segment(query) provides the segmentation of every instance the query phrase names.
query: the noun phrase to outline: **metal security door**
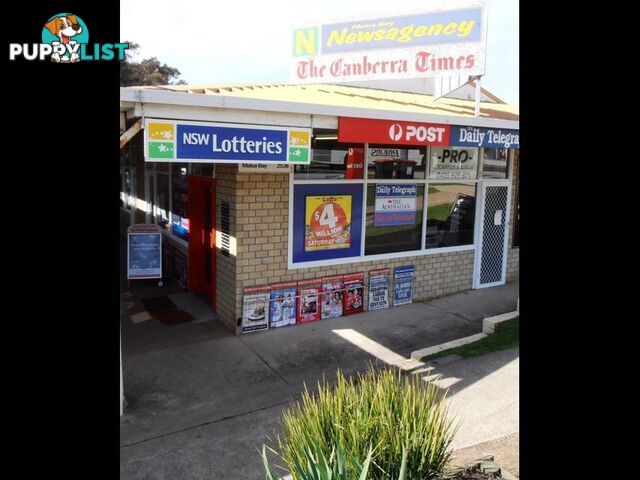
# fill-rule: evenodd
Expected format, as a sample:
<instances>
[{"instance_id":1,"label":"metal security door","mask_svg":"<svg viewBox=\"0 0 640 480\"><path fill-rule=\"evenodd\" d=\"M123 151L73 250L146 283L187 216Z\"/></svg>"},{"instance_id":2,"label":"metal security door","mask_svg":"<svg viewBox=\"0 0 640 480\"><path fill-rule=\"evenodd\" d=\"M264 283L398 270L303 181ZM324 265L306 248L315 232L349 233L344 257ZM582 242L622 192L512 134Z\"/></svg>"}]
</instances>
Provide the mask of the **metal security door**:
<instances>
[{"instance_id":1,"label":"metal security door","mask_svg":"<svg viewBox=\"0 0 640 480\"><path fill-rule=\"evenodd\" d=\"M506 265L510 196L510 186L508 182L483 182L481 197L482 202L478 248L476 255L474 278L474 288L484 288L504 284L506 277Z\"/></svg>"}]
</instances>

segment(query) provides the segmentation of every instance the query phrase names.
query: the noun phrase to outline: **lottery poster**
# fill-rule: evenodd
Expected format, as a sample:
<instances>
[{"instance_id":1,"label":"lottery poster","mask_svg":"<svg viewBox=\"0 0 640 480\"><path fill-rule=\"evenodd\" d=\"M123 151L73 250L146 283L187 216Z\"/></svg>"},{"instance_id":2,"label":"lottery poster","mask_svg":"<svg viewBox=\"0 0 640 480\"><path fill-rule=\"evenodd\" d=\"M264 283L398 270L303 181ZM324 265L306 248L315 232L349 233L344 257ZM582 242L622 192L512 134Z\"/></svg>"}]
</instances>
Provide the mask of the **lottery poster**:
<instances>
[{"instance_id":1,"label":"lottery poster","mask_svg":"<svg viewBox=\"0 0 640 480\"><path fill-rule=\"evenodd\" d=\"M304 248L305 252L334 249L348 249L351 245L351 229L352 195L326 195L322 196L305 196L305 241Z\"/></svg>"}]
</instances>

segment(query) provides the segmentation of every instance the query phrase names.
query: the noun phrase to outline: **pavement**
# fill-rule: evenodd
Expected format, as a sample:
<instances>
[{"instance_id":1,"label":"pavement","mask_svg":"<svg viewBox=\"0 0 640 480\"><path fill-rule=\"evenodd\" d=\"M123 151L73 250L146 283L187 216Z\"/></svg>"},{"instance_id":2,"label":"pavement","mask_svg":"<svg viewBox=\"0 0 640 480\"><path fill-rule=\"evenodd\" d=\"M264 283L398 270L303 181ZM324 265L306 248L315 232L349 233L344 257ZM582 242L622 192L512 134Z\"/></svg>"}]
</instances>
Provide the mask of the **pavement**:
<instances>
[{"instance_id":1,"label":"pavement","mask_svg":"<svg viewBox=\"0 0 640 480\"><path fill-rule=\"evenodd\" d=\"M483 318L515 310L518 296L518 283L510 283L503 286L463 292L424 303L418 303L329 320L236 336L227 331L217 320L193 322L168 327L152 318L145 318L138 299L159 294L153 289L124 290L122 300L122 339L124 386L127 403L120 427L121 480L182 479L264 479L264 471L258 449L278 432L278 420L283 410L298 397L305 384L312 386L324 376L331 382L338 367L348 375L367 369L368 364L406 366L412 351L481 332ZM464 418L454 446L460 448L517 432L518 405L517 396L518 348L484 356L437 365L434 370L415 370L424 375L442 374L442 386L450 388L451 411Z\"/></svg>"}]
</instances>

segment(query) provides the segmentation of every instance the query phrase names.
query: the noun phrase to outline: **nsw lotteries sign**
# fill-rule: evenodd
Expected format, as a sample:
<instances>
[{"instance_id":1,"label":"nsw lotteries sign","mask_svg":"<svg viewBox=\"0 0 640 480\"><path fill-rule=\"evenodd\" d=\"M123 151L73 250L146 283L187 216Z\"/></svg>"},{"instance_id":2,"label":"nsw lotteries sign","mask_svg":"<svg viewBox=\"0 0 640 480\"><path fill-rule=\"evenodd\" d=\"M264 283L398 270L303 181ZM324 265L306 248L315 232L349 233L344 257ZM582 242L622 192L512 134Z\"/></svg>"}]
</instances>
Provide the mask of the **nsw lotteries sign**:
<instances>
[{"instance_id":1,"label":"nsw lotteries sign","mask_svg":"<svg viewBox=\"0 0 640 480\"><path fill-rule=\"evenodd\" d=\"M298 83L372 80L379 79L429 77L444 75L483 75L485 71L485 52L487 28L487 9L485 0L461 0L457 1L430 2L429 10L399 16L395 15L364 16L360 19L324 23L294 29L292 58L290 70L292 81Z\"/></svg>"},{"instance_id":2,"label":"nsw lotteries sign","mask_svg":"<svg viewBox=\"0 0 640 480\"><path fill-rule=\"evenodd\" d=\"M145 122L145 160L155 162L240 163L253 162L293 164L310 164L310 145L311 133L309 129L289 127L276 127L256 125L171 121L147 118Z\"/></svg>"}]
</instances>

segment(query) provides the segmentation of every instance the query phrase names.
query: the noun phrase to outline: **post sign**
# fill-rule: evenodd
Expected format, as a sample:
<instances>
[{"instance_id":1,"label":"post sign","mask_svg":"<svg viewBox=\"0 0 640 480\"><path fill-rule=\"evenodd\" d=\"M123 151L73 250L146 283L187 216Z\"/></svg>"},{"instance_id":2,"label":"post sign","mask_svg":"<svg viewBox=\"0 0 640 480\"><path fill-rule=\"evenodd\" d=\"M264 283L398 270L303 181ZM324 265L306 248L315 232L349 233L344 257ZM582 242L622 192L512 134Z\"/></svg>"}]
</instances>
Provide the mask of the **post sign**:
<instances>
[{"instance_id":1,"label":"post sign","mask_svg":"<svg viewBox=\"0 0 640 480\"><path fill-rule=\"evenodd\" d=\"M409 266L395 268L394 273L394 306L408 304L412 303L413 289L413 279L415 268L413 265Z\"/></svg>"},{"instance_id":2,"label":"post sign","mask_svg":"<svg viewBox=\"0 0 640 480\"><path fill-rule=\"evenodd\" d=\"M319 196L307 196L305 203L305 252L332 249L348 249L351 245L351 212L352 204L350 195L323 195Z\"/></svg>"},{"instance_id":3,"label":"post sign","mask_svg":"<svg viewBox=\"0 0 640 480\"><path fill-rule=\"evenodd\" d=\"M478 148L458 147L435 147L431 149L431 161L429 177L431 179L464 180L469 180L477 178L478 162Z\"/></svg>"},{"instance_id":4,"label":"post sign","mask_svg":"<svg viewBox=\"0 0 640 480\"><path fill-rule=\"evenodd\" d=\"M294 83L316 82L334 82L400 78L432 77L440 75L483 75L485 71L485 54L487 23L486 0L468 0L451 7L451 2L431 2L428 10L399 16L391 15L345 21L327 22L294 29L292 38L293 46L290 75Z\"/></svg>"},{"instance_id":5,"label":"post sign","mask_svg":"<svg viewBox=\"0 0 640 480\"><path fill-rule=\"evenodd\" d=\"M128 227L127 252L127 279L153 279L162 278L162 234L160 228L156 225L139 224Z\"/></svg>"},{"instance_id":6,"label":"post sign","mask_svg":"<svg viewBox=\"0 0 640 480\"><path fill-rule=\"evenodd\" d=\"M451 126L450 145L459 146L497 148L506 148L519 149L519 131L510 129L500 129L484 128L465 126Z\"/></svg>"},{"instance_id":7,"label":"post sign","mask_svg":"<svg viewBox=\"0 0 640 480\"><path fill-rule=\"evenodd\" d=\"M449 145L450 125L420 122L414 122L391 120L368 119L345 117L339 117L338 132L338 141L346 143L373 143L407 145L424 145L445 146Z\"/></svg>"},{"instance_id":8,"label":"post sign","mask_svg":"<svg viewBox=\"0 0 640 480\"><path fill-rule=\"evenodd\" d=\"M385 309L389 307L389 277L390 269L380 269L380 270L369 271L369 295L368 310L372 310Z\"/></svg>"},{"instance_id":9,"label":"post sign","mask_svg":"<svg viewBox=\"0 0 640 480\"><path fill-rule=\"evenodd\" d=\"M293 127L277 127L258 125L174 121L147 118L145 122L145 161L160 162L236 163L259 162L294 164L310 164L310 143L311 133L309 129Z\"/></svg>"},{"instance_id":10,"label":"post sign","mask_svg":"<svg viewBox=\"0 0 640 480\"><path fill-rule=\"evenodd\" d=\"M415 225L416 221L416 212L417 184L376 184L376 189L374 219L374 226L379 227L405 225Z\"/></svg>"}]
</instances>

